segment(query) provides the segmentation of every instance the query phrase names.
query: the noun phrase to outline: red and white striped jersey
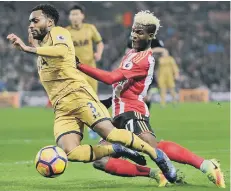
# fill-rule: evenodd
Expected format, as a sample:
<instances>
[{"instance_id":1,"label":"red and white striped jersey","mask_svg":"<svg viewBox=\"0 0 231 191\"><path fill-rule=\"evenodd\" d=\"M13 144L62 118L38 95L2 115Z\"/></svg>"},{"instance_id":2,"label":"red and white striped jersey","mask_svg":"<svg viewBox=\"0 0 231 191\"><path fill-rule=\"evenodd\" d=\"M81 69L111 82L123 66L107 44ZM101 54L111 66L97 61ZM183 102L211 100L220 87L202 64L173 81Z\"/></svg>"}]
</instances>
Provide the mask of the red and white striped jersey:
<instances>
[{"instance_id":1,"label":"red and white striped jersey","mask_svg":"<svg viewBox=\"0 0 231 191\"><path fill-rule=\"evenodd\" d=\"M145 51L137 52L133 49L132 49L126 53L121 62L120 66L117 70L125 76L126 80L118 82L112 85L113 89L112 106L112 113L113 117L114 117L125 112L131 111L135 111L140 113L148 117L149 115L149 111L143 99L147 95L147 91L152 81L153 77L155 61L152 53L151 48Z\"/></svg>"}]
</instances>

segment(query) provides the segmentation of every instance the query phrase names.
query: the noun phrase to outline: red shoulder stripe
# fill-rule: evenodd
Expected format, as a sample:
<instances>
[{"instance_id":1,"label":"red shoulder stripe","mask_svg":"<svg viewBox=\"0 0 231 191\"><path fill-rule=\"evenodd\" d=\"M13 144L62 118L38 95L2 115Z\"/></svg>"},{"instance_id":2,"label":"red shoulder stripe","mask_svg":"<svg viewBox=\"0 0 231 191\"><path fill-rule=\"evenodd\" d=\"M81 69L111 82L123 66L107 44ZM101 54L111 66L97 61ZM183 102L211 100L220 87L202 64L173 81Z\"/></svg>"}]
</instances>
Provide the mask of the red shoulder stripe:
<instances>
[{"instance_id":1,"label":"red shoulder stripe","mask_svg":"<svg viewBox=\"0 0 231 191\"><path fill-rule=\"evenodd\" d=\"M138 63L139 62L146 57L149 53L149 51L145 51L138 53L133 59L132 61L135 63Z\"/></svg>"}]
</instances>

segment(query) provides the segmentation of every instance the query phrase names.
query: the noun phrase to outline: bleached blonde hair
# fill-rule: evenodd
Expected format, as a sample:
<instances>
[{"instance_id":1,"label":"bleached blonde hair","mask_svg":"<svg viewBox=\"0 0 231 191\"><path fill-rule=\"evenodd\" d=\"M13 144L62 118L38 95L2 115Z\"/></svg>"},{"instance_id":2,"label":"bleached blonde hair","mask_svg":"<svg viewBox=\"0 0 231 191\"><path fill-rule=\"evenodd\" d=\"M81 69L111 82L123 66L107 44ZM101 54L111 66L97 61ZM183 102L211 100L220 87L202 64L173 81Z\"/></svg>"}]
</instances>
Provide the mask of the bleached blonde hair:
<instances>
[{"instance_id":1,"label":"bleached blonde hair","mask_svg":"<svg viewBox=\"0 0 231 191\"><path fill-rule=\"evenodd\" d=\"M134 20L134 24L140 24L145 26L146 25L155 25L156 27L156 28L154 35L154 39L160 27L160 21L155 15L154 17L154 13L149 11L150 10L144 10L146 11L141 11L136 14L135 15Z\"/></svg>"}]
</instances>

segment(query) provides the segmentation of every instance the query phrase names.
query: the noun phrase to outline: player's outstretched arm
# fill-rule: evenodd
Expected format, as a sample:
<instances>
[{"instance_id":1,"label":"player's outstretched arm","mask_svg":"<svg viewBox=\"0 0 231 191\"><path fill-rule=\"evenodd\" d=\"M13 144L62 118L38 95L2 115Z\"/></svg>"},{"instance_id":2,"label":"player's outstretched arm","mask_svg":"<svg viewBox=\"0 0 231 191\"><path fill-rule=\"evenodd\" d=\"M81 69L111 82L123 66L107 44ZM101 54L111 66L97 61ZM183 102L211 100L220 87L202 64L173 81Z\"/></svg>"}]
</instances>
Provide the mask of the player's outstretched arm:
<instances>
[{"instance_id":1,"label":"player's outstretched arm","mask_svg":"<svg viewBox=\"0 0 231 191\"><path fill-rule=\"evenodd\" d=\"M86 74L99 81L101 81L109 85L128 79L131 79L142 78L146 76L147 76L147 70L148 72L146 65L144 66L139 66L142 64L130 63L124 64L123 66L111 72L106 71L96 68L83 64L81 64L77 56L76 58L76 64L78 69Z\"/></svg>"},{"instance_id":2,"label":"player's outstretched arm","mask_svg":"<svg viewBox=\"0 0 231 191\"><path fill-rule=\"evenodd\" d=\"M95 79L102 82L107 84L110 85L115 83L126 79L124 75L119 71L117 70L113 70L115 71L110 72L96 68L89 66L85 64L79 64L81 63L77 64L77 68L81 71Z\"/></svg>"},{"instance_id":3,"label":"player's outstretched arm","mask_svg":"<svg viewBox=\"0 0 231 191\"><path fill-rule=\"evenodd\" d=\"M36 54L42 56L57 57L63 57L67 54L68 50L68 47L66 45L62 44L57 44L59 45L44 47L37 47L36 50Z\"/></svg>"},{"instance_id":4,"label":"player's outstretched arm","mask_svg":"<svg viewBox=\"0 0 231 191\"><path fill-rule=\"evenodd\" d=\"M162 53L162 54L169 51L166 51L168 50L162 47L154 47L153 49L152 47L152 52L155 53Z\"/></svg>"},{"instance_id":5,"label":"player's outstretched arm","mask_svg":"<svg viewBox=\"0 0 231 191\"><path fill-rule=\"evenodd\" d=\"M19 37L14 34L11 34L7 36L7 38L14 46L16 48L20 50L25 52L32 53L43 56L56 57L64 57L66 54L68 50L68 47L64 45L60 44L56 45L57 46L39 47L32 47L25 45L25 44Z\"/></svg>"}]
</instances>

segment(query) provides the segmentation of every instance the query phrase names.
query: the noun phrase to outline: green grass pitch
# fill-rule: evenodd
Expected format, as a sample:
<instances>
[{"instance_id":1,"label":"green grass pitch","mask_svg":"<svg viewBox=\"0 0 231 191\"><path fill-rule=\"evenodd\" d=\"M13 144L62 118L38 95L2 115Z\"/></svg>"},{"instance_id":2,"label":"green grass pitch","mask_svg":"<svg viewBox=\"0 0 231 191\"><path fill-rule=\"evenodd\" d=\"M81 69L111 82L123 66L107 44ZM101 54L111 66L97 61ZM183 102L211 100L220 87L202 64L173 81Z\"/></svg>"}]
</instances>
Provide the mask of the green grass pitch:
<instances>
[{"instance_id":1,"label":"green grass pitch","mask_svg":"<svg viewBox=\"0 0 231 191\"><path fill-rule=\"evenodd\" d=\"M118 177L110 175L92 168L91 164L70 163L64 174L57 178L51 179L44 178L38 174L33 163L34 158L39 149L44 146L54 144L53 133L53 114L52 110L43 108L25 108L21 109L0 109L0 191L83 191L87 190L98 191L106 190L111 191L134 191L142 190L149 191L153 190L186 191L192 190L205 191L219 190L212 183L208 181L206 176L191 166L183 165L174 163L185 173L186 177L187 185L175 186L164 188L157 188L156 182L148 178L130 178ZM229 190L230 186L230 144L229 103L221 103L221 105L216 103L202 104L181 104L174 109L170 104L165 109L161 109L158 105L153 105L151 112L151 123L159 139L171 140L183 145L198 154L206 158L218 158L221 162L221 168L225 172L227 188L222 190ZM83 142L93 144L98 142L87 139L87 133ZM156 166L148 159L148 164L152 167Z\"/></svg>"}]
</instances>

